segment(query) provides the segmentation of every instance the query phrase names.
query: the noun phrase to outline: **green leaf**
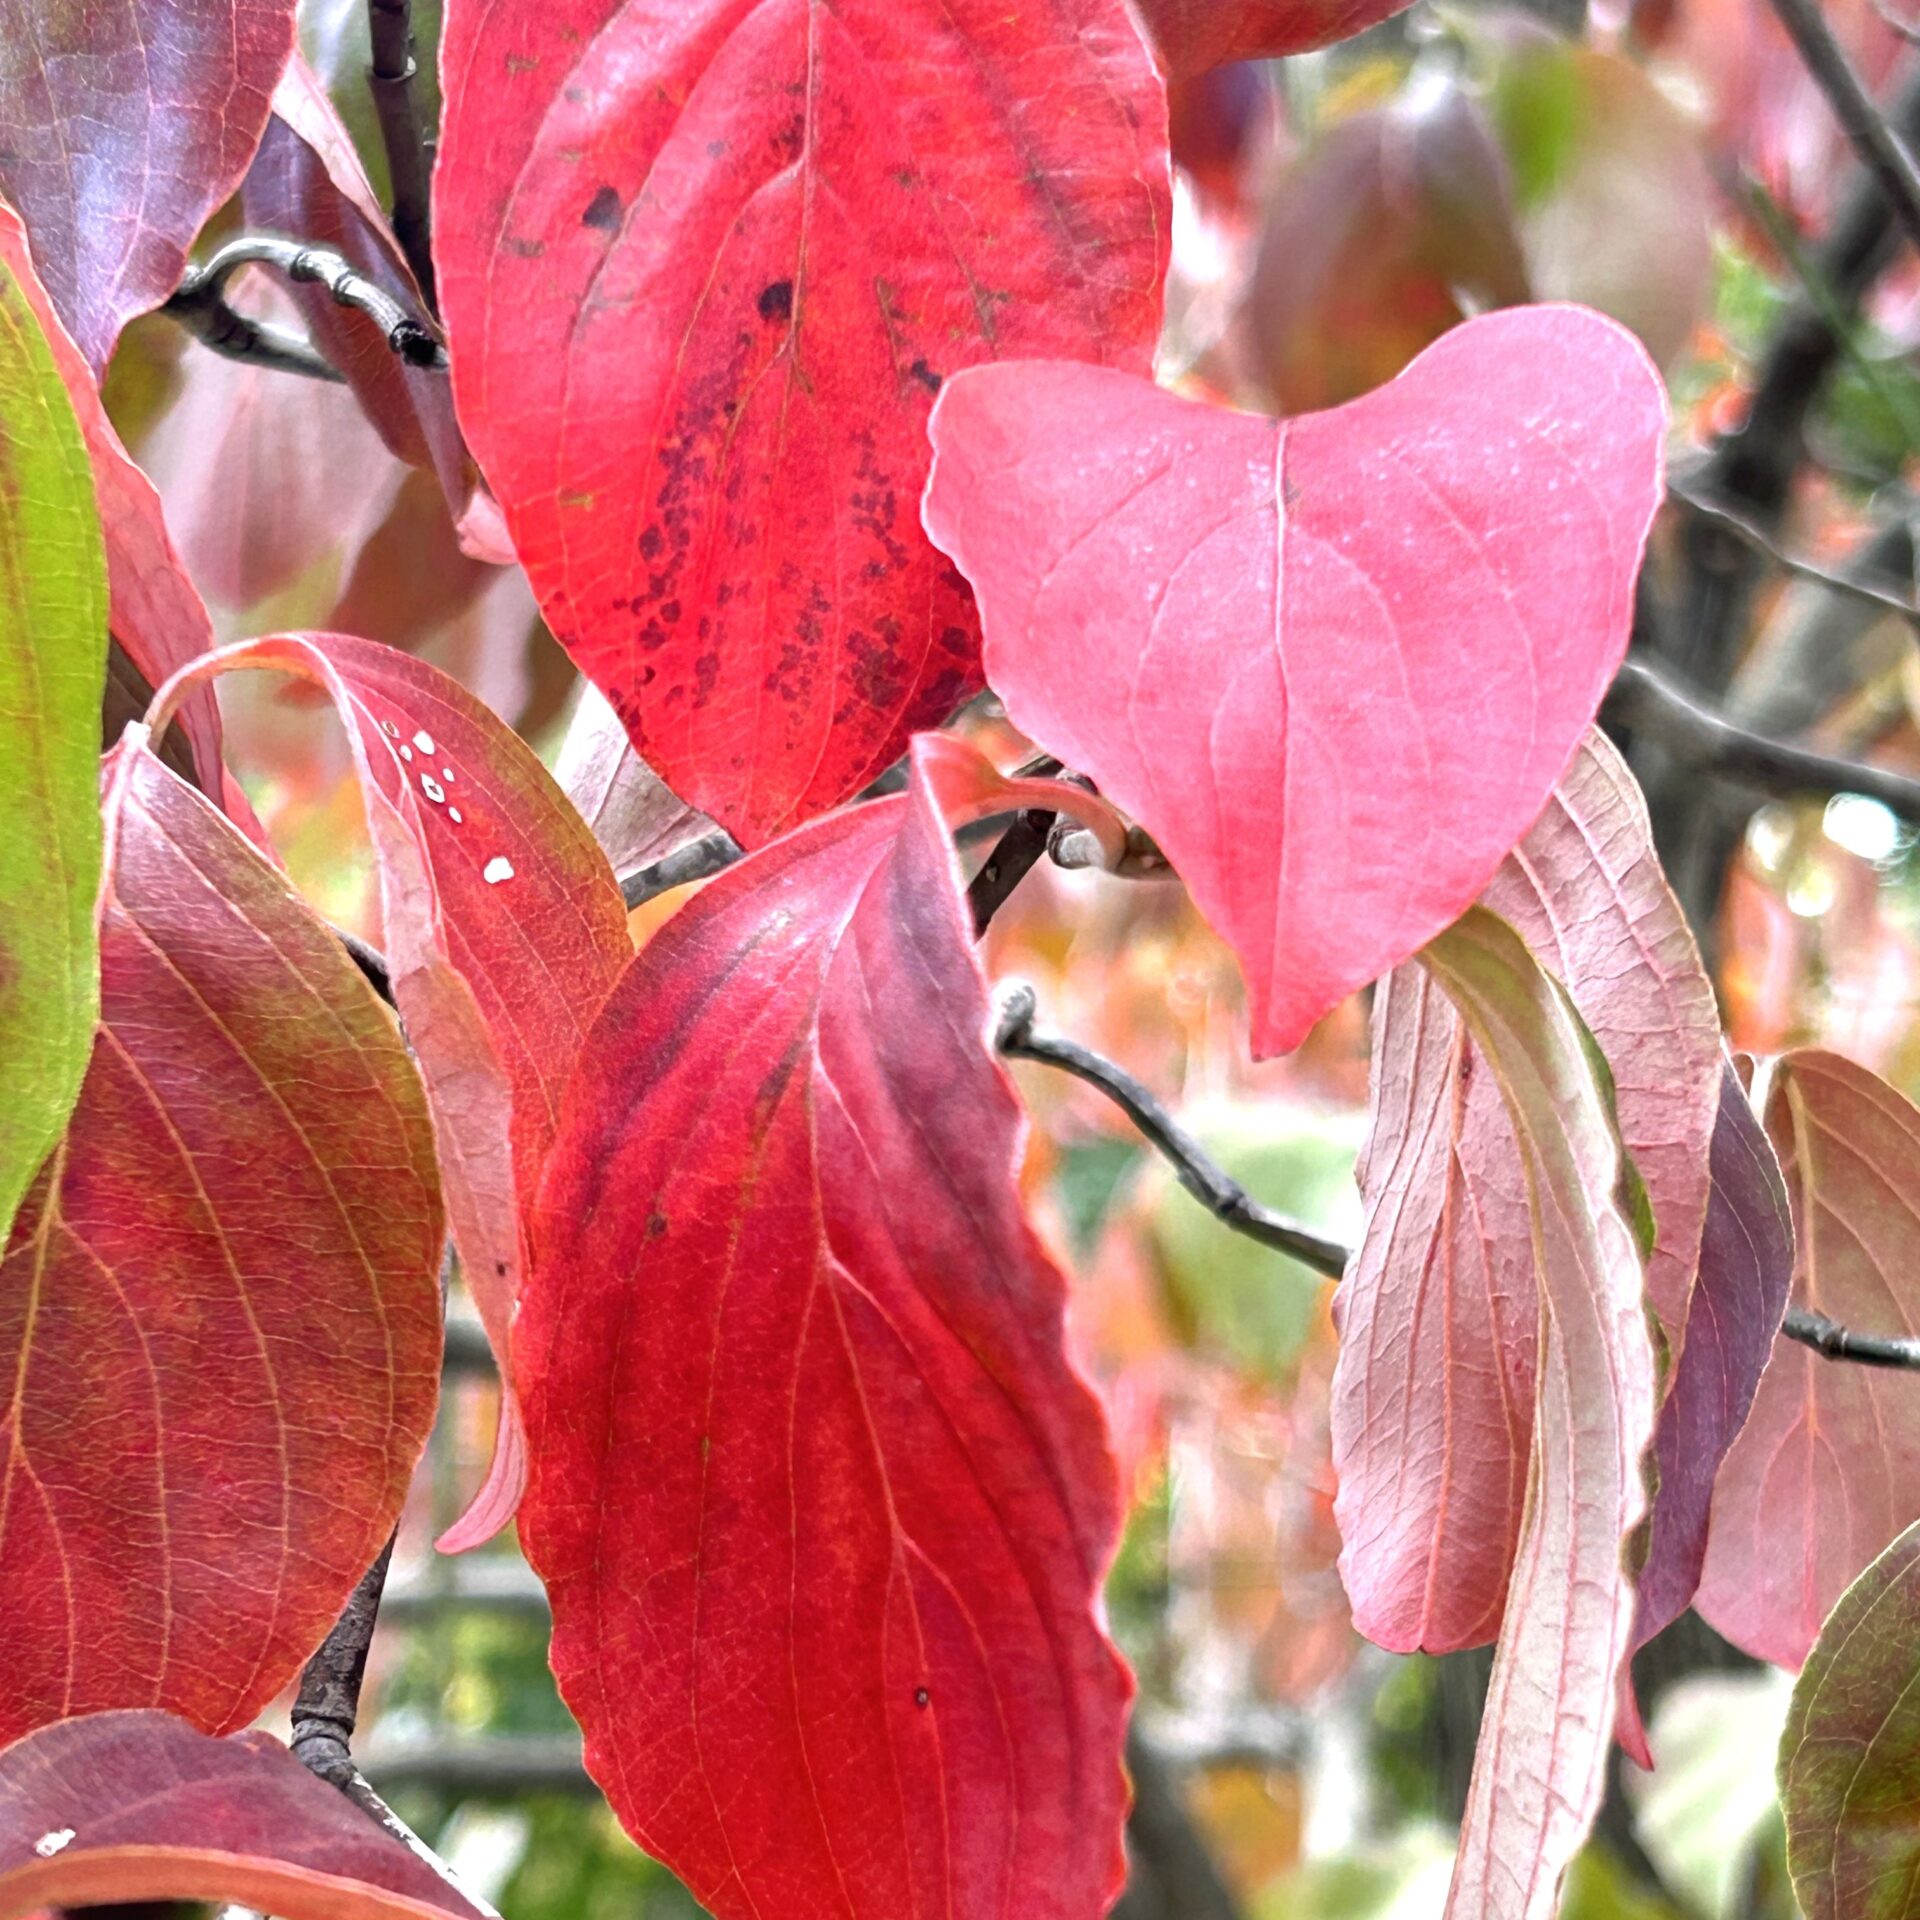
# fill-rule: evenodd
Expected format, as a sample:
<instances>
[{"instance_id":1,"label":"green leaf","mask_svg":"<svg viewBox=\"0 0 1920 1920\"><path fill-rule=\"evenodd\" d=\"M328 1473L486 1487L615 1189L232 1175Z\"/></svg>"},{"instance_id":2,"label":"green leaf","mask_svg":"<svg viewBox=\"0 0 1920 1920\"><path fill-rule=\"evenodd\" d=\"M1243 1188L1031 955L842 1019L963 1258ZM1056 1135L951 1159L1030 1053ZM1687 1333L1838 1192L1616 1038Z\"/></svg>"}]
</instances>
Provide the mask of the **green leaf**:
<instances>
[{"instance_id":1,"label":"green leaf","mask_svg":"<svg viewBox=\"0 0 1920 1920\"><path fill-rule=\"evenodd\" d=\"M107 619L105 562L88 458L68 397L43 336L14 279L0 266L0 822L0 1086L0 1247L27 1185L61 1136L87 1066L97 1014L98 969L94 919L102 860L98 780Z\"/></svg>"},{"instance_id":2,"label":"green leaf","mask_svg":"<svg viewBox=\"0 0 1920 1920\"><path fill-rule=\"evenodd\" d=\"M1779 1777L1790 1871L1806 1920L1905 1920L1920 1913L1920 1718L1920 1522L1894 1541L1845 1592L1827 1619L1797 1681L1779 1750Z\"/></svg>"}]
</instances>

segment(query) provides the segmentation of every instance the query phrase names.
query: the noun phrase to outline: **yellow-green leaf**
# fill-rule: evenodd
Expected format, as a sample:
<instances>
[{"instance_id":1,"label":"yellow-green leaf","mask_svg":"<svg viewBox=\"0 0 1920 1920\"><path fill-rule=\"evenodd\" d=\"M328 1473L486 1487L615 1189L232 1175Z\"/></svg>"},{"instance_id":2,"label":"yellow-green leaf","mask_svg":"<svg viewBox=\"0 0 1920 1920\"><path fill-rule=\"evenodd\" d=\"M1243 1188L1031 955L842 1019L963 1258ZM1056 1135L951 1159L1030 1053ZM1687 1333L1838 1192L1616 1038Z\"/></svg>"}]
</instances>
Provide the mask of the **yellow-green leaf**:
<instances>
[{"instance_id":1,"label":"yellow-green leaf","mask_svg":"<svg viewBox=\"0 0 1920 1920\"><path fill-rule=\"evenodd\" d=\"M87 453L51 352L14 279L0 266L0 1089L0 1247L28 1182L61 1135L86 1069L97 1014L98 974L94 919L101 863L98 769L107 626L105 562Z\"/></svg>"}]
</instances>

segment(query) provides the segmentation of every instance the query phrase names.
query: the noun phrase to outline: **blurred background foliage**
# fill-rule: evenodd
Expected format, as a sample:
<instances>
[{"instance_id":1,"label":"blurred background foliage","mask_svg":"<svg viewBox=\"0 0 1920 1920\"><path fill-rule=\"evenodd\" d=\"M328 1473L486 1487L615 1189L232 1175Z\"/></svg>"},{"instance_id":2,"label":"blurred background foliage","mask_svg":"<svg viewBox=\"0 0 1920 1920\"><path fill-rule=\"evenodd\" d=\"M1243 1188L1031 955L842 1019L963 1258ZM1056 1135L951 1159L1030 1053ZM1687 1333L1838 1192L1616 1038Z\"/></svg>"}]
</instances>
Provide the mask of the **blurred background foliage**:
<instances>
[{"instance_id":1,"label":"blurred background foliage","mask_svg":"<svg viewBox=\"0 0 1920 1920\"><path fill-rule=\"evenodd\" d=\"M1782 547L1913 593L1912 494L1920 445L1920 275L1908 258L1857 293L1822 281L1818 252L1852 176L1834 120L1759 0L1544 0L1529 7L1428 1L1330 54L1219 70L1174 90L1178 214L1162 377L1223 404L1294 412L1338 403L1386 379L1468 314L1531 298L1587 301L1634 328L1671 381L1680 482L1741 422L1782 318L1810 306L1832 323L1839 355L1808 411L1783 498L1763 503ZM1071 1080L1020 1068L1035 1126L1024 1176L1033 1211L1074 1276L1073 1340L1105 1394L1132 1512L1109 1589L1112 1624L1139 1676L1143 1815L1160 1792L1218 1869L1196 1882L1147 1859L1127 1899L1129 1920L1421 1920L1440 1911L1485 1679L1484 1658L1393 1659L1357 1641L1338 1577L1326 1416L1334 1332L1329 1284L1219 1227L1168 1178L1110 1106ZM390 453L347 391L215 359L156 317L134 326L112 367L109 396L225 636L336 625L419 652L455 674L552 757L577 688L518 571L454 525L434 476ZM365 1765L427 1837L513 1920L679 1920L700 1910L619 1832L581 1772L578 1738L546 1672L544 1604L508 1540L454 1562L430 1549L483 1468L493 1396L473 1330L456 1318L446 1410L403 1534L365 1704ZM996 919L984 956L991 975L1033 981L1046 1019L1144 1078L1257 1197L1341 1237L1356 1230L1353 1159L1365 1126L1367 1007L1356 999L1285 1061L1250 1065L1236 968L1176 886L1041 870ZM1877 801L1732 807L1670 863L1708 949L1736 1046L1832 1045L1920 1096L1920 848ZM1641 1658L1658 1772L1623 1774L1567 1896L1571 1920L1783 1920L1791 1914L1771 1769L1786 1687L1684 1620ZM1720 691L1735 718L1918 772L1920 669L1900 620L1762 566L1717 633ZM245 675L220 682L236 764L294 875L336 922L377 941L381 932L344 743L314 699L284 681ZM360 0L306 0L302 39L381 185ZM1881 97L1916 84L1906 0L1827 0L1828 17ZM1682 506L1657 534L1653 576L1684 592L1693 528ZM1005 763L1028 750L986 701L965 720ZM429 77L438 8L415 5ZM274 315L285 299L257 281L244 303ZM643 940L684 895L635 915Z\"/></svg>"}]
</instances>

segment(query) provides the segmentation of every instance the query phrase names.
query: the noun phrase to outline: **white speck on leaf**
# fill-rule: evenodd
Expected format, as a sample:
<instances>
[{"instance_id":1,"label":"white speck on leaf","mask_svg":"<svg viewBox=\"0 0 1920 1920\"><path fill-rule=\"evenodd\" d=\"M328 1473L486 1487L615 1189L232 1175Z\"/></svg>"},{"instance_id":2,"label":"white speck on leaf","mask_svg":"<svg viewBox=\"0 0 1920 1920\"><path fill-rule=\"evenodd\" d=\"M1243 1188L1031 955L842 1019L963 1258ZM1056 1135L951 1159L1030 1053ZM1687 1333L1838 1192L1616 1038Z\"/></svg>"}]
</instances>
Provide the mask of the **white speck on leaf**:
<instances>
[{"instance_id":1,"label":"white speck on leaf","mask_svg":"<svg viewBox=\"0 0 1920 1920\"><path fill-rule=\"evenodd\" d=\"M63 1850L75 1837L75 1830L69 1827L50 1831L41 1836L34 1844L34 1852L43 1859L51 1858Z\"/></svg>"},{"instance_id":2,"label":"white speck on leaf","mask_svg":"<svg viewBox=\"0 0 1920 1920\"><path fill-rule=\"evenodd\" d=\"M423 729L417 731L413 737L413 744L426 754L431 755L435 752L435 742L429 733Z\"/></svg>"},{"instance_id":3,"label":"white speck on leaf","mask_svg":"<svg viewBox=\"0 0 1920 1920\"><path fill-rule=\"evenodd\" d=\"M403 760L410 763L413 758L413 753L411 748L403 743L399 749L400 754Z\"/></svg>"},{"instance_id":4,"label":"white speck on leaf","mask_svg":"<svg viewBox=\"0 0 1920 1920\"><path fill-rule=\"evenodd\" d=\"M399 728L390 721L382 720L380 724L382 729L389 737L397 739L399 735Z\"/></svg>"},{"instance_id":5,"label":"white speck on leaf","mask_svg":"<svg viewBox=\"0 0 1920 1920\"><path fill-rule=\"evenodd\" d=\"M483 870L483 879L489 884L497 884L514 876L514 870L509 860L504 856L496 855L487 862Z\"/></svg>"},{"instance_id":6,"label":"white speck on leaf","mask_svg":"<svg viewBox=\"0 0 1920 1920\"><path fill-rule=\"evenodd\" d=\"M455 779L454 769L449 765L444 765L441 769L441 775L444 781L449 785L453 783Z\"/></svg>"},{"instance_id":7,"label":"white speck on leaf","mask_svg":"<svg viewBox=\"0 0 1920 1920\"><path fill-rule=\"evenodd\" d=\"M437 804L444 803L445 793L439 782L429 774L421 774L420 779L421 789L428 799Z\"/></svg>"},{"instance_id":8,"label":"white speck on leaf","mask_svg":"<svg viewBox=\"0 0 1920 1920\"><path fill-rule=\"evenodd\" d=\"M450 820L455 824L461 824L463 820L462 812L456 805L448 809Z\"/></svg>"}]
</instances>

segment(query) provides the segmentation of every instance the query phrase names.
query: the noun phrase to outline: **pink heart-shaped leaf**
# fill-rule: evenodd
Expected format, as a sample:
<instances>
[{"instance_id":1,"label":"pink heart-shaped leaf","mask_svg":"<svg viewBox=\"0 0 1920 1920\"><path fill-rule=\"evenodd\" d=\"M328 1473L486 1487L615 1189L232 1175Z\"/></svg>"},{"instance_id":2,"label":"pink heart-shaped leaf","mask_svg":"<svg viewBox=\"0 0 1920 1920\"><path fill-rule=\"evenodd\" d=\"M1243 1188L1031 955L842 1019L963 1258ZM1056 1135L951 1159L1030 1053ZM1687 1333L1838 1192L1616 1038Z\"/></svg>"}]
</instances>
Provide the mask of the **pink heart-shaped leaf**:
<instances>
[{"instance_id":1,"label":"pink heart-shaped leaf","mask_svg":"<svg viewBox=\"0 0 1920 1920\"><path fill-rule=\"evenodd\" d=\"M1643 541L1661 496L1664 401L1657 374L1630 334L1580 308L1539 306L1484 316L1447 335L1389 385L1337 410L1282 422L1195 405L1121 372L1057 363L999 364L954 375L934 411L925 525L973 584L983 616L988 677L1018 724L1152 830L1246 970L1259 1053L1287 1051L1340 999L1409 955L1465 911L1542 809L1625 652Z\"/></svg>"}]
</instances>

